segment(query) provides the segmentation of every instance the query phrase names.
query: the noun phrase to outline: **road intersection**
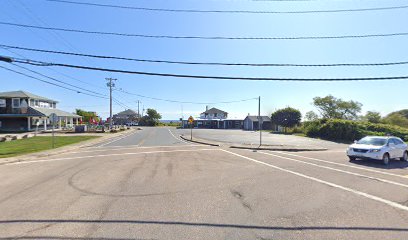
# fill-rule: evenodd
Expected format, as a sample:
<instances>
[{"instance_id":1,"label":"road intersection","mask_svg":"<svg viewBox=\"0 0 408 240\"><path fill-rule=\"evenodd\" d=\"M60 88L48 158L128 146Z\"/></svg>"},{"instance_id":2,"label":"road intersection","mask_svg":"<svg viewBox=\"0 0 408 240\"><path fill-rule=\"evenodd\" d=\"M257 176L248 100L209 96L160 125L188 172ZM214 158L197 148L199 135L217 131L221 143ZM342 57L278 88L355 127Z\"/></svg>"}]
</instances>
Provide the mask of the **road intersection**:
<instances>
[{"instance_id":1,"label":"road intersection","mask_svg":"<svg viewBox=\"0 0 408 240\"><path fill-rule=\"evenodd\" d=\"M256 151L199 145L186 142L179 138L175 128L147 128L127 135L56 156L0 165L0 239L314 239L408 239L408 178L405 163L394 161L388 168L374 162L362 161L348 162L344 153L337 149L320 152L286 152Z\"/></svg>"}]
</instances>

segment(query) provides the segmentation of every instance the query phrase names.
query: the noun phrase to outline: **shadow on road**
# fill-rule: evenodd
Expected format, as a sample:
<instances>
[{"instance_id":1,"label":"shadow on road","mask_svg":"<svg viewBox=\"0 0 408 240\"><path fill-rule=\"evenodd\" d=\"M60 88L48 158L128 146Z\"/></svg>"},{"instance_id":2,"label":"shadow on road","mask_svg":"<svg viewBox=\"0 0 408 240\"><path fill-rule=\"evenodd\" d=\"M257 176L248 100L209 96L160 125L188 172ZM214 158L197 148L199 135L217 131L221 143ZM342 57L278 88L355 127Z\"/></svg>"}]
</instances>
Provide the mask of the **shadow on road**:
<instances>
[{"instance_id":1,"label":"shadow on road","mask_svg":"<svg viewBox=\"0 0 408 240\"><path fill-rule=\"evenodd\" d=\"M361 160L350 160L349 162L354 164L363 166L376 168L383 169L403 169L408 168L408 162L406 162L398 160L394 160L390 161L388 165L383 165L382 161L378 160L363 159Z\"/></svg>"},{"instance_id":2,"label":"shadow on road","mask_svg":"<svg viewBox=\"0 0 408 240\"><path fill-rule=\"evenodd\" d=\"M57 224L65 224L69 223L76 224L130 224L153 225L160 225L183 226L201 227L220 228L250 229L253 230L269 230L292 231L328 231L326 230L341 231L387 231L408 232L408 228L380 227L356 227L322 226L301 226L297 227L265 226L251 225L229 224L206 223L192 222L168 221L155 221L133 220L72 220L54 219L49 220L1 220L0 224L23 224L27 223L32 224L48 224L52 223Z\"/></svg>"}]
</instances>

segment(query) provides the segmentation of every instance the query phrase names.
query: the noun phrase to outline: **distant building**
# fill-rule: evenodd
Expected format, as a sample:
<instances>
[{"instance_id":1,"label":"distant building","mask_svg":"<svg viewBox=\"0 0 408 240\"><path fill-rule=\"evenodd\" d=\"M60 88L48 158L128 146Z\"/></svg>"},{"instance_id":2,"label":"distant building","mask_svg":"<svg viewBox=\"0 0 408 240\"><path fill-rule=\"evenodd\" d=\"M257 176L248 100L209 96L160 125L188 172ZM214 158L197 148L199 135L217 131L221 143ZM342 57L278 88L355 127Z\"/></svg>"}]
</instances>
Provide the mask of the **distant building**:
<instances>
[{"instance_id":1,"label":"distant building","mask_svg":"<svg viewBox=\"0 0 408 240\"><path fill-rule=\"evenodd\" d=\"M50 129L52 123L57 128L62 128L62 125L73 127L75 120L76 125L82 117L78 115L67 112L57 109L57 101L43 97L24 91L13 91L9 92L0 92L0 131L5 132L10 132L33 131L37 126L41 130L45 130ZM49 116L53 113L57 115L56 122L53 123Z\"/></svg>"},{"instance_id":2,"label":"distant building","mask_svg":"<svg viewBox=\"0 0 408 240\"><path fill-rule=\"evenodd\" d=\"M244 120L243 122L243 126L244 130L258 130L259 128L259 117L257 116L252 116L248 115ZM261 121L263 130L272 130L272 125L271 118L267 116L260 116Z\"/></svg>"},{"instance_id":3,"label":"distant building","mask_svg":"<svg viewBox=\"0 0 408 240\"><path fill-rule=\"evenodd\" d=\"M124 125L128 124L137 123L139 119L139 117L138 113L130 109L123 111L113 115L113 123L119 125Z\"/></svg>"},{"instance_id":4,"label":"distant building","mask_svg":"<svg viewBox=\"0 0 408 240\"><path fill-rule=\"evenodd\" d=\"M215 108L208 109L208 105L205 111L201 113L199 118L194 120L193 124L195 128L219 129L242 129L243 124L243 120L237 119L228 119L228 113L222 110ZM190 127L190 126L187 120L183 120L183 127L186 128Z\"/></svg>"}]
</instances>

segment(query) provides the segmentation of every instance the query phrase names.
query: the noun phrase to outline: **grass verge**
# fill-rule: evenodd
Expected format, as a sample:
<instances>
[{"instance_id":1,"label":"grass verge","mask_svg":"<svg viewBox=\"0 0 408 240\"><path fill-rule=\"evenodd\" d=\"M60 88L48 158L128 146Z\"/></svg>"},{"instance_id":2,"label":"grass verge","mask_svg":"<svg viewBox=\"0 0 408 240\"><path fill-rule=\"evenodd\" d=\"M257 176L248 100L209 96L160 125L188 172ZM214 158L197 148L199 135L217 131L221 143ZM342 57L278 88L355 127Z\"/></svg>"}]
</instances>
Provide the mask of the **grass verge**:
<instances>
[{"instance_id":1,"label":"grass verge","mask_svg":"<svg viewBox=\"0 0 408 240\"><path fill-rule=\"evenodd\" d=\"M52 149L52 136L38 136L31 138L11 141L9 142L4 142L0 143L0 158L3 158L16 156L31 153ZM55 148L56 148L88 140L98 138L98 136L55 136Z\"/></svg>"}]
</instances>

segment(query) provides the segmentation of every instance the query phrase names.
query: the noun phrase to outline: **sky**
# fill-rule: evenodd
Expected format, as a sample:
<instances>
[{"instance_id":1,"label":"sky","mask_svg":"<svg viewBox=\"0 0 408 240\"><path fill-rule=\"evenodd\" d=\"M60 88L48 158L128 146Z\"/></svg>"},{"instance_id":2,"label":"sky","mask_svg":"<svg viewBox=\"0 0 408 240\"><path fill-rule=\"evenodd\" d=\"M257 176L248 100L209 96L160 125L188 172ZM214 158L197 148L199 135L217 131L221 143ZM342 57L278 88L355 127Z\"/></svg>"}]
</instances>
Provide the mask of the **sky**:
<instances>
[{"instance_id":1,"label":"sky","mask_svg":"<svg viewBox=\"0 0 408 240\"><path fill-rule=\"evenodd\" d=\"M249 37L286 37L355 35L408 32L408 9L359 12L292 14L189 13L144 11L75 5L38 0L0 0L0 21L41 26L98 31L154 35ZM192 39L159 39L85 34L22 28L11 26L0 25L0 44L23 47L101 55L177 61L251 63L286 63L309 64L393 62L408 61L408 36L370 38L307 40L214 40ZM190 102L206 102L213 103L261 97L261 115L269 115L278 109L290 106L298 109L304 114L309 111L316 111L312 104L314 96L323 97L330 94L345 100L354 100L363 103L362 114L368 111L377 111L384 115L397 110L408 108L407 88L408 80L335 82L242 81L232 80L186 79L101 72L60 67L23 66L62 81L103 94L109 94L105 78L117 78L116 87L130 93L156 98ZM0 55L44 61L139 71L180 74L222 76L290 78L330 78L408 76L407 66L345 67L256 67L234 66L201 66L147 63L112 60L104 60L0 48ZM124 1L104 0L87 0L87 2L122 5L137 7L209 10L237 10L292 11L367 8L406 5L406 0L362 0L268 1L232 0L130 0ZM104 118L109 116L109 100L76 93L29 78L0 68L0 91L24 90L59 101L58 108L72 113L77 108L96 112ZM137 101L141 101L140 109L154 108L167 120L196 116L205 110L206 104L184 104L154 100L114 91L112 96L123 104L113 104L114 113L130 108L137 111ZM209 107L215 107L228 112L231 118L243 118L249 114L254 115L258 114L258 101L254 100L225 104L209 104ZM1 61L0 65L44 79L40 76L28 72Z\"/></svg>"}]
</instances>

